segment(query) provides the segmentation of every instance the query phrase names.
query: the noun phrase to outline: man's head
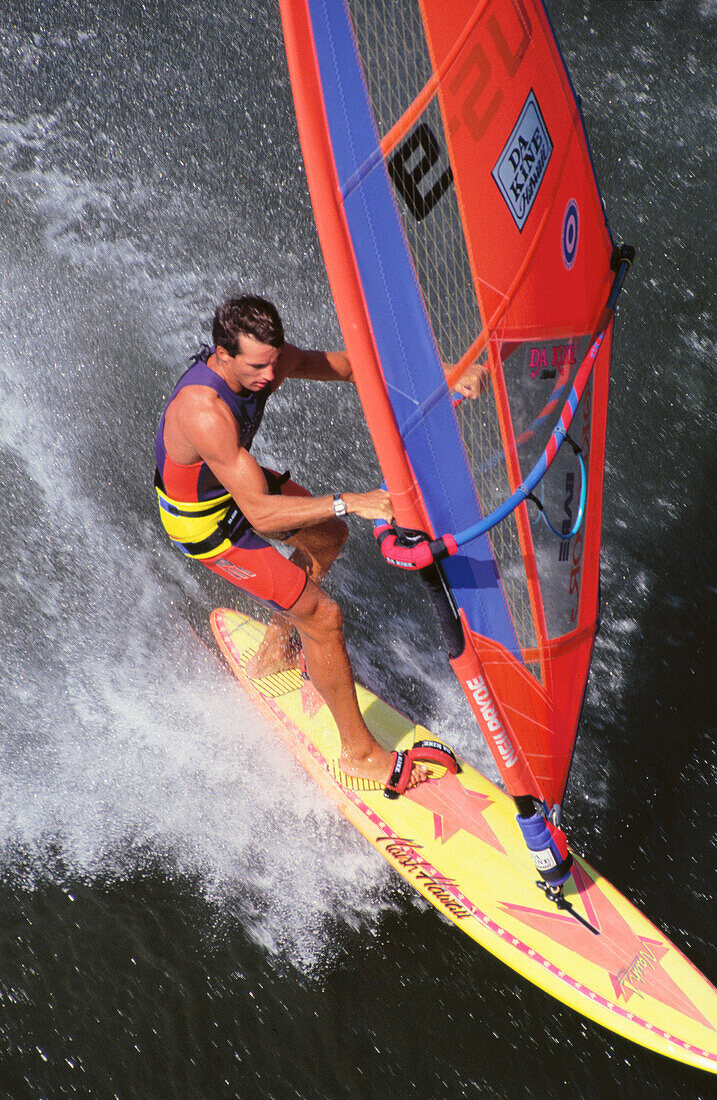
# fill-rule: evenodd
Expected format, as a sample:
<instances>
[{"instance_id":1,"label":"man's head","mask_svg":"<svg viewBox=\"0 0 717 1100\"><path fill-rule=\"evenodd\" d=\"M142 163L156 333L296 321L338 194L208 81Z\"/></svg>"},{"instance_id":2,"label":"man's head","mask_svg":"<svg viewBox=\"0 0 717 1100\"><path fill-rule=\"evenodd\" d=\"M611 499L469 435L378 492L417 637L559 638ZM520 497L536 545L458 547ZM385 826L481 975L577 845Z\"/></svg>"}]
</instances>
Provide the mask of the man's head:
<instances>
[{"instance_id":1,"label":"man's head","mask_svg":"<svg viewBox=\"0 0 717 1100\"><path fill-rule=\"evenodd\" d=\"M247 336L260 343L280 350L284 343L284 334L282 322L276 309L273 304L259 297L245 295L229 299L217 307L213 322L212 336L215 346L224 348L232 358L240 353L240 336Z\"/></svg>"}]
</instances>

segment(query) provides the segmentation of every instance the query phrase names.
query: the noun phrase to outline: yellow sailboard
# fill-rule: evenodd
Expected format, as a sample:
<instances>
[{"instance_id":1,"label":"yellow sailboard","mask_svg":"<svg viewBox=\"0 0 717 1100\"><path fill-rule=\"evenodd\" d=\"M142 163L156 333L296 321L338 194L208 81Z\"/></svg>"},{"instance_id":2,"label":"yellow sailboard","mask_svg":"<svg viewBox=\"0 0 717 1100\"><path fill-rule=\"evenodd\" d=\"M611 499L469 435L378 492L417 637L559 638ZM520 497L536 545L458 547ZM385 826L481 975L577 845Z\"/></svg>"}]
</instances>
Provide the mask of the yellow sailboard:
<instances>
[{"instance_id":1,"label":"yellow sailboard","mask_svg":"<svg viewBox=\"0 0 717 1100\"><path fill-rule=\"evenodd\" d=\"M350 787L337 768L340 746L338 732L327 706L298 667L261 679L251 679L243 670L263 639L265 626L242 613L219 608L211 614L211 627L223 654L251 701L267 716L296 757L346 817L411 885L469 936L531 982L590 1019L654 1051L703 1069L717 1071L717 991L671 942L596 871L575 853L573 870L563 892L565 907L557 908L536 884L536 871L515 820L513 800L464 761L458 775L443 771L394 801L372 784L355 781ZM387 749L406 749L429 734L357 683L358 701L369 728Z\"/></svg>"}]
</instances>

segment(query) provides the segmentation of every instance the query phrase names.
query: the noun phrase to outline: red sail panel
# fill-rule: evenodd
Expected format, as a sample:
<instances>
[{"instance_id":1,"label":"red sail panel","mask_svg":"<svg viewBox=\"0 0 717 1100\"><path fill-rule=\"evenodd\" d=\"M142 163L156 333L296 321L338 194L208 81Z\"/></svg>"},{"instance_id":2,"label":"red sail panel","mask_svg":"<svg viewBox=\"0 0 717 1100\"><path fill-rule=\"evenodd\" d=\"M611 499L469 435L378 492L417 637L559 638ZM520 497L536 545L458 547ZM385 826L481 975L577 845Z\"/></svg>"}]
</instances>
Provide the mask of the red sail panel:
<instances>
[{"instance_id":1,"label":"red sail panel","mask_svg":"<svg viewBox=\"0 0 717 1100\"><path fill-rule=\"evenodd\" d=\"M420 0L435 72L443 73L438 93L474 278L479 295L484 325L507 340L592 333L610 292L612 246L595 182L578 108L542 5L528 0L493 0L477 4L472 0L452 2L449 20L443 0ZM492 170L475 172L476 160ZM572 210L578 210L578 225L569 217Z\"/></svg>"}]
</instances>

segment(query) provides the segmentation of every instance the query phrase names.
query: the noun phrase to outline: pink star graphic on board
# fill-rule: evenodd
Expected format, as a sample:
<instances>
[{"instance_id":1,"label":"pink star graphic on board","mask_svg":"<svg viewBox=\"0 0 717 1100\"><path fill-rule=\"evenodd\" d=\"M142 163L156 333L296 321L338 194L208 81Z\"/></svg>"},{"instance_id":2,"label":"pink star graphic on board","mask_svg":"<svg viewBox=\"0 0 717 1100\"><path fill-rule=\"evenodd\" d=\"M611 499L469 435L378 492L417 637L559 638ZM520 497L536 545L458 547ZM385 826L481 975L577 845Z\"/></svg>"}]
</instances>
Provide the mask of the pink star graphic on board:
<instances>
[{"instance_id":1,"label":"pink star graphic on board","mask_svg":"<svg viewBox=\"0 0 717 1100\"><path fill-rule=\"evenodd\" d=\"M604 968L609 977L614 995L626 1003L636 994L649 996L713 1030L714 1026L699 1011L660 964L672 949L668 943L636 934L584 869L575 863L572 878L587 919L597 931L597 936L566 911L550 911L504 902L502 908L527 925L572 950L597 966ZM568 891L566 898L573 901Z\"/></svg>"},{"instance_id":2,"label":"pink star graphic on board","mask_svg":"<svg viewBox=\"0 0 717 1100\"><path fill-rule=\"evenodd\" d=\"M487 796L465 788L456 775L447 773L439 780L430 780L409 791L407 797L433 812L434 819L435 837L445 843L460 830L468 832L497 850L503 852L503 847L491 827L483 816L485 811L494 801Z\"/></svg>"}]
</instances>

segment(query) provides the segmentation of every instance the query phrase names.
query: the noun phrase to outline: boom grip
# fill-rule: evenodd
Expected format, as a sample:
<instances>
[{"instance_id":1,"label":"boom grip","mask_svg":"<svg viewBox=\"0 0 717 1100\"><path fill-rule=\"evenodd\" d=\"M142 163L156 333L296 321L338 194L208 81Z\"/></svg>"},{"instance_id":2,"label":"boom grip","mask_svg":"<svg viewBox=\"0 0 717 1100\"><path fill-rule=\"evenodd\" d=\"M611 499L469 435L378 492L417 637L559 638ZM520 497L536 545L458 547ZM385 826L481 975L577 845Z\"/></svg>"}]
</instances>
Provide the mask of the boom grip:
<instances>
[{"instance_id":1,"label":"boom grip","mask_svg":"<svg viewBox=\"0 0 717 1100\"><path fill-rule=\"evenodd\" d=\"M419 570L424 569L446 557L456 553L458 548L454 536L448 535L431 541L423 532L411 532L400 536L394 527L385 523L379 523L374 528L374 535L378 541L383 556L388 563L406 570Z\"/></svg>"}]
</instances>

